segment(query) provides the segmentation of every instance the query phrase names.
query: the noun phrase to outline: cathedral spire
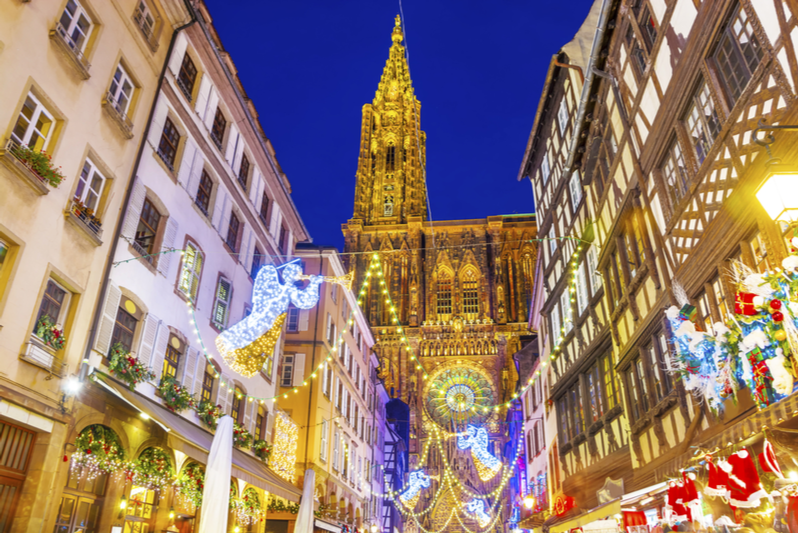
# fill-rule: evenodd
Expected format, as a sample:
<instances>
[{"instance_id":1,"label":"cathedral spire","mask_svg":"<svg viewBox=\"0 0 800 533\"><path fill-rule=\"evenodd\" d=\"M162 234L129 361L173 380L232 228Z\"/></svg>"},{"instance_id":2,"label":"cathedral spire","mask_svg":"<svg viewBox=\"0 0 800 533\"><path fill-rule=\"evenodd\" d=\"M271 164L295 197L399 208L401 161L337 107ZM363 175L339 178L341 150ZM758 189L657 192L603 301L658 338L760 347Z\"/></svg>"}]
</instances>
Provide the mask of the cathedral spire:
<instances>
[{"instance_id":1,"label":"cathedral spire","mask_svg":"<svg viewBox=\"0 0 800 533\"><path fill-rule=\"evenodd\" d=\"M361 148L358 166L353 218L360 220L367 225L400 224L407 223L409 217L427 218L427 202L423 171L425 163L425 135L420 128L420 116L421 106L414 93L406 58L401 21L398 14L391 36L392 44L373 101L362 108Z\"/></svg>"}]
</instances>

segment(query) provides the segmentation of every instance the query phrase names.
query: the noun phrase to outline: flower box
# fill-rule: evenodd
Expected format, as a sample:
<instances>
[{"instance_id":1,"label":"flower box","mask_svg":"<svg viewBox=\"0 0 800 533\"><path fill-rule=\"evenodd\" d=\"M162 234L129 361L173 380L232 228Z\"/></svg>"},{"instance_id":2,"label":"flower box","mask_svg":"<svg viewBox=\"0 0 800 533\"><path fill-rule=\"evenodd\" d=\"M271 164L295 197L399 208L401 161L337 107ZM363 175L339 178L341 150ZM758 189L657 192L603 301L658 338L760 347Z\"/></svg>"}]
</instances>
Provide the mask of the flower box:
<instances>
[{"instance_id":1,"label":"flower box","mask_svg":"<svg viewBox=\"0 0 800 533\"><path fill-rule=\"evenodd\" d=\"M194 397L187 388L182 386L173 376L166 375L162 377L161 381L156 392L161 397L164 404L171 412L178 413L190 408L194 408L196 402Z\"/></svg>"},{"instance_id":2,"label":"flower box","mask_svg":"<svg viewBox=\"0 0 800 533\"><path fill-rule=\"evenodd\" d=\"M124 349L120 343L116 343L111 349L109 353L110 361L108 367L112 375L116 378L126 383L130 390L134 390L137 384L155 379L155 375L146 366Z\"/></svg>"},{"instance_id":3,"label":"flower box","mask_svg":"<svg viewBox=\"0 0 800 533\"><path fill-rule=\"evenodd\" d=\"M34 171L29 164L19 157L20 144L15 139L9 139L6 143L4 149L0 150L0 159L6 167L16 175L38 195L44 195L49 193L49 188L41 176Z\"/></svg>"},{"instance_id":4,"label":"flower box","mask_svg":"<svg viewBox=\"0 0 800 533\"><path fill-rule=\"evenodd\" d=\"M98 218L94 216L93 211L85 206L77 199L73 199L69 209L65 213L65 217L76 227L84 233L89 240L97 246L102 245L102 224Z\"/></svg>"}]
</instances>

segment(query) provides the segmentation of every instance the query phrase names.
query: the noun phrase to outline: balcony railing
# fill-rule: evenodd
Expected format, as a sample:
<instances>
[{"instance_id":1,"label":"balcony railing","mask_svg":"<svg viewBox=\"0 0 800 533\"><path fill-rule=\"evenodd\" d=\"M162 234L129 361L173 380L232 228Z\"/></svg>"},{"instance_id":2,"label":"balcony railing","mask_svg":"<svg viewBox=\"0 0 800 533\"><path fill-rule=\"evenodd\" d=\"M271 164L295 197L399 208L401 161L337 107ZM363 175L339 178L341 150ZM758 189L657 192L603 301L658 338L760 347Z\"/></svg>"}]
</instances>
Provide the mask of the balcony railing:
<instances>
[{"instance_id":1,"label":"balcony railing","mask_svg":"<svg viewBox=\"0 0 800 533\"><path fill-rule=\"evenodd\" d=\"M153 262L153 256L148 254L150 253L142 247L136 240L131 242L131 245L134 249L143 259L152 264Z\"/></svg>"},{"instance_id":2,"label":"balcony railing","mask_svg":"<svg viewBox=\"0 0 800 533\"><path fill-rule=\"evenodd\" d=\"M179 75L176 79L177 84L189 102L193 101L192 100L192 88L186 86L186 85L182 80Z\"/></svg>"},{"instance_id":3,"label":"balcony railing","mask_svg":"<svg viewBox=\"0 0 800 533\"><path fill-rule=\"evenodd\" d=\"M137 10L133 17L135 22L140 29L148 44L154 52L157 47L157 43L155 35L153 31L156 23L155 21L150 25L148 25L146 20L141 11Z\"/></svg>"},{"instance_id":4,"label":"balcony railing","mask_svg":"<svg viewBox=\"0 0 800 533\"><path fill-rule=\"evenodd\" d=\"M157 148L157 153L160 158L170 171L170 172L174 172L174 164L170 161L168 156L162 151L161 147Z\"/></svg>"},{"instance_id":5,"label":"balcony railing","mask_svg":"<svg viewBox=\"0 0 800 533\"><path fill-rule=\"evenodd\" d=\"M25 351L19 356L22 360L46 370L52 374L61 377L65 377L67 366L65 362L55 356L55 350L47 346L35 335L31 335L30 340L25 343Z\"/></svg>"},{"instance_id":6,"label":"balcony railing","mask_svg":"<svg viewBox=\"0 0 800 533\"><path fill-rule=\"evenodd\" d=\"M6 143L3 150L0 153L0 159L19 177L36 192L40 195L48 194L49 190L48 186L41 176L32 169L29 163L22 159L19 154L22 148L22 144L12 137Z\"/></svg>"},{"instance_id":7,"label":"balcony railing","mask_svg":"<svg viewBox=\"0 0 800 533\"><path fill-rule=\"evenodd\" d=\"M210 133L210 137L213 142L217 147L220 150L222 150L222 139L218 138L218 137L213 131Z\"/></svg>"},{"instance_id":8,"label":"balcony railing","mask_svg":"<svg viewBox=\"0 0 800 533\"><path fill-rule=\"evenodd\" d=\"M50 31L50 37L58 46L68 59L72 62L78 73L84 79L90 78L89 70L91 66L81 49L81 43L74 41L65 28L58 22L53 30Z\"/></svg>"},{"instance_id":9,"label":"balcony railing","mask_svg":"<svg viewBox=\"0 0 800 533\"><path fill-rule=\"evenodd\" d=\"M103 231L101 222L92 214L90 210L77 201L73 199L69 209L66 213L68 220L85 233L90 240L99 246L102 242L102 235Z\"/></svg>"},{"instance_id":10,"label":"balcony railing","mask_svg":"<svg viewBox=\"0 0 800 533\"><path fill-rule=\"evenodd\" d=\"M133 137L133 124L120 102L115 98L113 94L109 92L103 100L102 105L110 117L118 126L126 138L129 139Z\"/></svg>"}]
</instances>

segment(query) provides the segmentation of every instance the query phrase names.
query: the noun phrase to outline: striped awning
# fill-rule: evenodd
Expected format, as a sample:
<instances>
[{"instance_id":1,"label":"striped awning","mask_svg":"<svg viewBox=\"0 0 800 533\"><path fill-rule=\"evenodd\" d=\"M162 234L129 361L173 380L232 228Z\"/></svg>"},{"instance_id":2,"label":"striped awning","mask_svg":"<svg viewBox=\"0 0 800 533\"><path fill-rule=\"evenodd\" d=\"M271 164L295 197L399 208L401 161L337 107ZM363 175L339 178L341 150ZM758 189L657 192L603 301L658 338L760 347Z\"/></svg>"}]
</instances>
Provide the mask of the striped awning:
<instances>
[{"instance_id":1,"label":"striped awning","mask_svg":"<svg viewBox=\"0 0 800 533\"><path fill-rule=\"evenodd\" d=\"M588 525L597 520L602 520L609 516L613 516L621 512L620 500L616 499L607 503L585 512L573 518L562 521L552 525L549 528L549 533L560 533Z\"/></svg>"}]
</instances>

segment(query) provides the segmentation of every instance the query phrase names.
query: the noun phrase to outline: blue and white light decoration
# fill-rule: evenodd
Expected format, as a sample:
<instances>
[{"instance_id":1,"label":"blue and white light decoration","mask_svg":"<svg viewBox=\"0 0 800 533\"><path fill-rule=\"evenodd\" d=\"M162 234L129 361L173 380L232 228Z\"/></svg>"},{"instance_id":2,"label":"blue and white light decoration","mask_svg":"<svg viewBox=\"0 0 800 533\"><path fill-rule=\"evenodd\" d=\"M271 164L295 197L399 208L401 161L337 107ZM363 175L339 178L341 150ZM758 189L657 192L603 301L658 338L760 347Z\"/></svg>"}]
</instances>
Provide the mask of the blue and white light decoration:
<instances>
[{"instance_id":1,"label":"blue and white light decoration","mask_svg":"<svg viewBox=\"0 0 800 533\"><path fill-rule=\"evenodd\" d=\"M431 483L431 478L421 470L410 472L409 476L408 489L399 495L399 499L408 509L413 509L417 502L421 494L422 489L430 487Z\"/></svg>"},{"instance_id":2,"label":"blue and white light decoration","mask_svg":"<svg viewBox=\"0 0 800 533\"><path fill-rule=\"evenodd\" d=\"M491 516L485 512L485 501L475 498L464 505L467 511L475 515L479 525L482 528L489 524L491 520Z\"/></svg>"},{"instance_id":3,"label":"blue and white light decoration","mask_svg":"<svg viewBox=\"0 0 800 533\"><path fill-rule=\"evenodd\" d=\"M301 266L293 262L277 267L267 265L261 268L254 283L251 314L218 335L216 339L216 347L228 366L238 373L246 377L251 377L258 373L268 356L272 353L279 338L290 302L300 309L310 309L319 302L319 287L323 280L321 276L303 276ZM308 279L310 284L304 289L299 289L294 285L300 279ZM283 269L283 283L279 280L278 269Z\"/></svg>"},{"instance_id":4,"label":"blue and white light decoration","mask_svg":"<svg viewBox=\"0 0 800 533\"><path fill-rule=\"evenodd\" d=\"M488 435L486 428L473 425L467 425L466 432L459 435L457 441L457 445L460 450L471 450L473 459L479 476L482 481L486 481L493 478L502 469L502 462L488 451L489 442Z\"/></svg>"}]
</instances>

